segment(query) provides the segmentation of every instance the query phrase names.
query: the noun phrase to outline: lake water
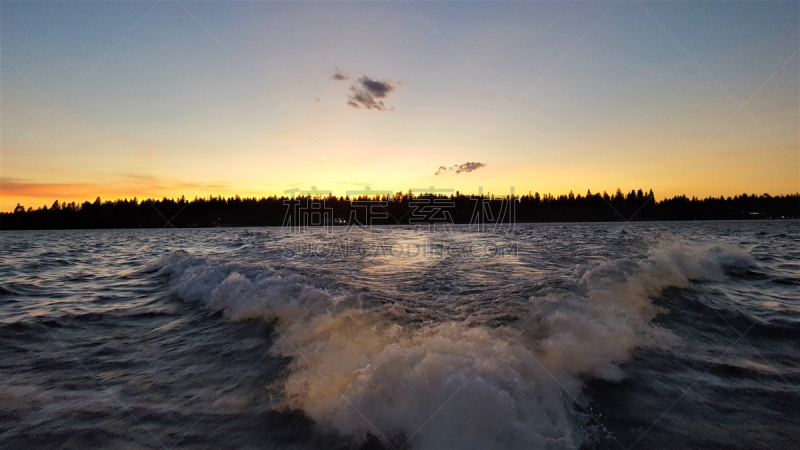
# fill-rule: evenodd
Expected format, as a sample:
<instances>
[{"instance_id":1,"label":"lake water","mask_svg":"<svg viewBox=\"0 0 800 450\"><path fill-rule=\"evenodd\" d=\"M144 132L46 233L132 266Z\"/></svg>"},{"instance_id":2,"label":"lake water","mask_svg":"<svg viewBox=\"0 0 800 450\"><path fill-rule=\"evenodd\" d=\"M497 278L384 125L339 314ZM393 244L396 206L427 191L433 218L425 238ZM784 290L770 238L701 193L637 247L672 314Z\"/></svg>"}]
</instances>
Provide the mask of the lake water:
<instances>
[{"instance_id":1,"label":"lake water","mask_svg":"<svg viewBox=\"0 0 800 450\"><path fill-rule=\"evenodd\" d=\"M0 262L0 448L460 448L798 448L800 433L800 221L757 222L600 224L523 224L512 229L481 231L464 226L431 232L400 227L314 229L303 234L274 228L1 232L3 256Z\"/></svg>"}]
</instances>

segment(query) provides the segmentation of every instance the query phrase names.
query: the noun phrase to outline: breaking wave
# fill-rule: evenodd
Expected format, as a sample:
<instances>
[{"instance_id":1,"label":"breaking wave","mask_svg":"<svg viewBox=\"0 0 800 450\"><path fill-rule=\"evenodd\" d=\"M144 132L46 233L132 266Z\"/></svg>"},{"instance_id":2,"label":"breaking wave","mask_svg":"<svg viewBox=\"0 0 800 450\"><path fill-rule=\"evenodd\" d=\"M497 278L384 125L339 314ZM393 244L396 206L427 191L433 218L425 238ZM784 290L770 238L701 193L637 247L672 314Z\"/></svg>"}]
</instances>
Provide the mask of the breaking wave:
<instances>
[{"instance_id":1,"label":"breaking wave","mask_svg":"<svg viewBox=\"0 0 800 450\"><path fill-rule=\"evenodd\" d=\"M678 339L651 322L656 315L669 312L653 302L666 287L691 288L693 283L722 281L728 270L753 266L751 256L733 247L668 245L656 247L639 259L587 263L564 271L559 279L548 282L530 298L528 314L509 324L495 328L473 318L422 322L409 319L410 304L373 304L357 295L332 292L314 285L306 277L269 266L217 262L178 251L154 263L152 268L170 276L170 291L186 301L196 301L234 321L263 318L274 323L280 336L271 350L272 355L291 358L289 375L283 382L283 407L301 411L319 424L360 442L372 435L396 448L407 443L416 448L531 448L577 447L595 438L583 393L586 377L615 381L625 377L623 364L636 347L670 346ZM501 302L483 308L504 308Z\"/></svg>"}]
</instances>

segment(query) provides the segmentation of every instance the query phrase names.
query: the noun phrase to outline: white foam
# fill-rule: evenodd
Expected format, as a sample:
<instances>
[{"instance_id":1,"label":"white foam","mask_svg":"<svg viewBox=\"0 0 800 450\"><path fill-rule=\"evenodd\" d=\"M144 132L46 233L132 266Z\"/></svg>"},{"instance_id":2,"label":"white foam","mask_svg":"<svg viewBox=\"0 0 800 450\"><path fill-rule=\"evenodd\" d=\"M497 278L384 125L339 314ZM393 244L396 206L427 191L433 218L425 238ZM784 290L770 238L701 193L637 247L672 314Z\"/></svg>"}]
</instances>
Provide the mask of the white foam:
<instances>
[{"instance_id":1,"label":"white foam","mask_svg":"<svg viewBox=\"0 0 800 450\"><path fill-rule=\"evenodd\" d=\"M292 328L274 350L277 354L293 357L292 372L285 385L289 407L303 410L309 417L342 433L361 439L371 432L399 446L411 439L415 447L432 448L497 448L540 447L548 443L561 442L571 447L581 440L574 435L571 403L530 350L515 339L513 330L470 327L459 321L423 326L402 326L387 320L385 316L376 312L351 310L334 316L317 316L306 324ZM569 380L561 380L576 395L578 386Z\"/></svg>"},{"instance_id":2,"label":"white foam","mask_svg":"<svg viewBox=\"0 0 800 450\"><path fill-rule=\"evenodd\" d=\"M171 275L170 291L185 300L201 302L209 309L223 311L225 317L234 320L258 319L287 321L296 320L311 313L318 308L328 308L354 299L336 299L326 291L309 285L303 277L292 273L275 270L265 265L248 265L233 263L225 263L217 264L202 258L194 257L184 252L179 252L162 259L152 266L161 267L160 272Z\"/></svg>"},{"instance_id":3,"label":"white foam","mask_svg":"<svg viewBox=\"0 0 800 450\"><path fill-rule=\"evenodd\" d=\"M291 372L285 382L285 407L301 410L320 425L362 441L371 433L398 447L410 439L413 448L518 448L577 447L591 437L580 427L586 418L576 411L575 402L585 402L581 395L584 377L620 380L625 376L622 366L636 346L669 345L670 334L650 323L657 314L665 312L650 301L666 287L690 287L692 280L721 281L726 266L745 266L753 262L748 255L736 249L720 247L684 247L671 245L658 247L640 261L608 261L582 265L572 270L573 283L567 288L553 289L530 299L532 312L511 327L492 328L467 321L420 324L405 322L399 309L388 307L361 308L353 297L338 297L309 285L303 278L260 266L216 264L183 254L160 263L164 272L172 274L172 291L186 300L196 300L236 321L260 316L275 321L282 337L272 349L273 354L292 358Z\"/></svg>"}]
</instances>

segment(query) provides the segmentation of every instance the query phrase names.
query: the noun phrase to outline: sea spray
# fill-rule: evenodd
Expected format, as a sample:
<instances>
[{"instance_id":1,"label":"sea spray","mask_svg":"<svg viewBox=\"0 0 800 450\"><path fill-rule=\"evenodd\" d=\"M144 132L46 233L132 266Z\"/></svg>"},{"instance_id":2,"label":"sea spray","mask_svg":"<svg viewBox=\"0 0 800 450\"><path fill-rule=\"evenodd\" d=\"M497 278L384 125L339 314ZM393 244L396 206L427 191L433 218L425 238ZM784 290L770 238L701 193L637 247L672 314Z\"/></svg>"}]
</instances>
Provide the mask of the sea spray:
<instances>
[{"instance_id":1,"label":"sea spray","mask_svg":"<svg viewBox=\"0 0 800 450\"><path fill-rule=\"evenodd\" d=\"M669 333L651 324L653 317L666 311L651 302L665 287L690 288L693 281L720 281L726 267L752 264L747 253L720 246L694 247L661 244L639 261L628 260L593 262L577 266L563 274L570 282L531 296L529 313L508 326L492 327L473 321L410 322L403 319L403 309L362 303L356 295L336 295L312 285L304 277L265 266L215 262L184 253L171 255L155 264L171 277L171 291L185 300L197 301L235 321L262 317L275 322L282 339L276 341L272 354L292 358L290 373L284 383L286 407L301 410L319 424L360 441L372 434L397 447L409 441L414 448L541 448L578 446L591 438L583 426L587 418L576 405L587 402L581 395L585 376L617 381L625 377L623 365L635 347L669 343Z\"/></svg>"}]
</instances>

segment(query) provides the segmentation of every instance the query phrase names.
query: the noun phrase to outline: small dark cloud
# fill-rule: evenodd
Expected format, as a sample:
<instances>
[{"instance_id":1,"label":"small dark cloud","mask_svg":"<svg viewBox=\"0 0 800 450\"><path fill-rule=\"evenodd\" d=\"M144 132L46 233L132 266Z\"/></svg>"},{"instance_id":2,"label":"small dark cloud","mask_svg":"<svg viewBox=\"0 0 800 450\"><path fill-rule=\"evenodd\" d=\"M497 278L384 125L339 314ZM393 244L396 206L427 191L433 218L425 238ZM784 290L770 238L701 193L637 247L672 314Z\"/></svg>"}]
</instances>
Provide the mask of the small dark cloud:
<instances>
[{"instance_id":1,"label":"small dark cloud","mask_svg":"<svg viewBox=\"0 0 800 450\"><path fill-rule=\"evenodd\" d=\"M337 67L336 72L332 75L332 79L336 81L341 81L350 79L350 76L344 73Z\"/></svg>"},{"instance_id":2,"label":"small dark cloud","mask_svg":"<svg viewBox=\"0 0 800 450\"><path fill-rule=\"evenodd\" d=\"M368 76L364 76L358 80L364 88L368 91L374 96L378 98L383 98L394 89L394 85L384 81L373 80L367 77Z\"/></svg>"},{"instance_id":3,"label":"small dark cloud","mask_svg":"<svg viewBox=\"0 0 800 450\"><path fill-rule=\"evenodd\" d=\"M468 173L478 169L486 166L486 164L478 162L468 162L458 166L457 165L456 174L458 174L463 172Z\"/></svg>"},{"instance_id":4,"label":"small dark cloud","mask_svg":"<svg viewBox=\"0 0 800 450\"><path fill-rule=\"evenodd\" d=\"M468 162L459 165L455 165L448 167L444 166L440 166L436 173L433 175L443 175L449 173L459 174L462 173L468 173L478 169L486 166L486 163L476 162Z\"/></svg>"},{"instance_id":5,"label":"small dark cloud","mask_svg":"<svg viewBox=\"0 0 800 450\"><path fill-rule=\"evenodd\" d=\"M351 83L347 104L353 108L383 111L394 111L394 107L385 105L382 99L384 99L403 83L395 81L374 79L365 75ZM351 80L350 75L346 74L336 67L335 72L331 78L336 81Z\"/></svg>"},{"instance_id":6,"label":"small dark cloud","mask_svg":"<svg viewBox=\"0 0 800 450\"><path fill-rule=\"evenodd\" d=\"M362 76L351 85L350 89L351 93L348 99L348 105L357 108L365 108L370 110L387 111L395 111L393 106L387 107L381 99L386 98L400 83L388 80L382 80L372 79L367 76Z\"/></svg>"}]
</instances>

